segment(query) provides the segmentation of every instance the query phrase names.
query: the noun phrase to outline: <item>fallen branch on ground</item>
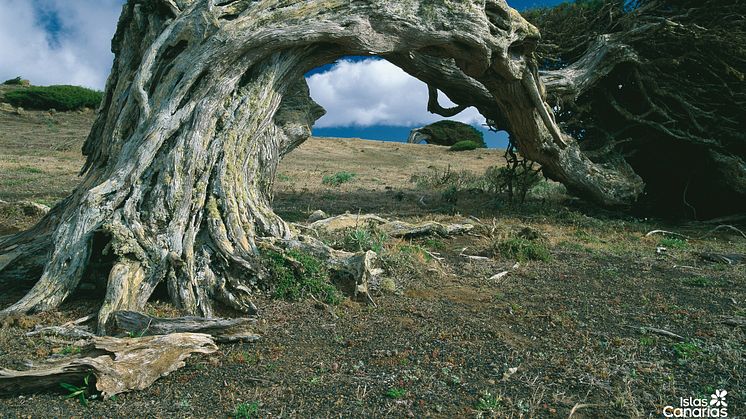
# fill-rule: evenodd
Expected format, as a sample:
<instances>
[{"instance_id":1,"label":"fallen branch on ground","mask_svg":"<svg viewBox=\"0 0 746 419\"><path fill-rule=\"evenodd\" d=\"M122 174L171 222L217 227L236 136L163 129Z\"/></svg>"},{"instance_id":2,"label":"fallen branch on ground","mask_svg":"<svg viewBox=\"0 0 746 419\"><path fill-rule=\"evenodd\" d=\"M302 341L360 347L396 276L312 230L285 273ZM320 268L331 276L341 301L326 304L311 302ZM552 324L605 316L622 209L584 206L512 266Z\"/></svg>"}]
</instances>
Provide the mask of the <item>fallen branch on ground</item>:
<instances>
[{"instance_id":1,"label":"fallen branch on ground","mask_svg":"<svg viewBox=\"0 0 746 419\"><path fill-rule=\"evenodd\" d=\"M348 228L354 228L367 225L372 224L391 237L400 238L410 238L436 235L437 236L446 237L466 233L475 227L471 224L443 224L436 222L426 222L418 224L413 224L401 221L394 221L388 220L373 214L365 214L361 215L349 214L343 214L338 216L328 218L311 223L308 227L314 229L324 229L328 231L342 230Z\"/></svg>"},{"instance_id":2,"label":"fallen branch on ground","mask_svg":"<svg viewBox=\"0 0 746 419\"><path fill-rule=\"evenodd\" d=\"M0 394L9 394L58 387L60 382L82 382L84 378L91 374L96 376L96 388L106 398L128 391L145 389L158 379L184 366L184 360L194 353L210 354L216 351L217 347L210 335L191 333L178 333L169 335L124 339L105 337L94 337L81 351L80 357L62 361L43 368L26 371L19 371L0 369Z\"/></svg>"},{"instance_id":3,"label":"fallen branch on ground","mask_svg":"<svg viewBox=\"0 0 746 419\"><path fill-rule=\"evenodd\" d=\"M260 336L251 331L256 323L256 318L238 318L232 319L196 317L164 318L159 318L132 311L117 311L112 314L116 328L137 336L166 335L176 333L200 333L210 335L219 343L229 343L241 341L248 342L259 340Z\"/></svg>"},{"instance_id":4,"label":"fallen branch on ground","mask_svg":"<svg viewBox=\"0 0 746 419\"><path fill-rule=\"evenodd\" d=\"M644 326L627 326L627 327L639 330L642 333L650 333L672 338L683 341L686 339L680 335L674 333L663 329L656 328Z\"/></svg>"}]
</instances>

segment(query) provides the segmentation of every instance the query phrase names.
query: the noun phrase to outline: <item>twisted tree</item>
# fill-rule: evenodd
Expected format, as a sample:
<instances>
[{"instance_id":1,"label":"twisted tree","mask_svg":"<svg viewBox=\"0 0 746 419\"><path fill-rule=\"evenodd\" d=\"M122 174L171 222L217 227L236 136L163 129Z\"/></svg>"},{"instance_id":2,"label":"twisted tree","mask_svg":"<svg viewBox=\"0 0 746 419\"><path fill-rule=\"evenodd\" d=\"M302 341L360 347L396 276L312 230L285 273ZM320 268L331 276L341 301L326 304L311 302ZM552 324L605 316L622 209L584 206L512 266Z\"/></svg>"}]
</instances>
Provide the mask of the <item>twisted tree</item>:
<instances>
[{"instance_id":1,"label":"twisted tree","mask_svg":"<svg viewBox=\"0 0 746 419\"><path fill-rule=\"evenodd\" d=\"M114 310L141 310L158 284L165 283L173 304L194 315L211 316L217 303L245 312L256 311L250 297L255 290L272 282L261 256L267 249L293 259L288 250L308 252L330 264L338 282L365 297L367 283L375 273L373 252L354 254L334 250L315 239L301 234L272 211L271 192L277 165L281 158L309 137L312 124L324 111L310 99L303 75L306 71L345 55L379 55L450 96L460 106L475 106L496 125L508 130L524 154L543 165L545 171L590 198L607 205L628 204L642 191L642 181L623 161L595 164L584 155L575 140L561 131L547 102L532 54L540 33L502 0L259 0L129 0L124 7L112 45L116 57L98 117L82 150L87 157L79 187L29 231L0 239L0 270L10 277L42 275L27 295L2 313L31 312L55 308L75 290L82 277L106 267L109 285L98 317L99 333L105 333L108 316Z\"/></svg>"},{"instance_id":2,"label":"twisted tree","mask_svg":"<svg viewBox=\"0 0 746 419\"><path fill-rule=\"evenodd\" d=\"M746 37L746 2L741 0L580 0L553 8L530 11L524 15L542 30L542 39L537 48L537 57L548 92L548 102L554 107L559 126L579 141L581 150L596 163L625 160L646 183L646 193L641 203L650 209L689 218L708 217L746 211Z\"/></svg>"}]
</instances>

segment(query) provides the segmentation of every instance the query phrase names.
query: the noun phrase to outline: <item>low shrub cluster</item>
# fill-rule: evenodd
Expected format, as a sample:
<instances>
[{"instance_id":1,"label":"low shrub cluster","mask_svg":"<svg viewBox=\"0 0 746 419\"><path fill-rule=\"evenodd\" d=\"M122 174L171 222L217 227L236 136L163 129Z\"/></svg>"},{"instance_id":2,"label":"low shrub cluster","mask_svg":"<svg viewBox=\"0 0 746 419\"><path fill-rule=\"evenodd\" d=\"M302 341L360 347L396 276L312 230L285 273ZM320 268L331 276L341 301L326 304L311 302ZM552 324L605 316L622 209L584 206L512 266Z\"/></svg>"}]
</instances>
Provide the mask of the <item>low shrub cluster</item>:
<instances>
[{"instance_id":1,"label":"low shrub cluster","mask_svg":"<svg viewBox=\"0 0 746 419\"><path fill-rule=\"evenodd\" d=\"M101 92L77 86L58 85L56 86L35 86L24 89L15 90L5 94L4 100L14 106L28 109L43 110L47 110L54 109L60 111L67 111L85 108L97 108L102 101L103 93Z\"/></svg>"},{"instance_id":2,"label":"low shrub cluster","mask_svg":"<svg viewBox=\"0 0 746 419\"><path fill-rule=\"evenodd\" d=\"M342 172L338 172L332 175L327 175L322 178L322 184L330 186L339 186L342 184L349 182L355 178L357 174L349 172L343 171Z\"/></svg>"},{"instance_id":3,"label":"low shrub cluster","mask_svg":"<svg viewBox=\"0 0 746 419\"><path fill-rule=\"evenodd\" d=\"M279 299L285 299L291 301L298 301L312 296L328 304L336 305L342 300L337 288L330 282L330 272L328 266L321 261L311 255L296 251L290 251L284 254L273 251L265 251L264 256L266 265L275 281L274 296Z\"/></svg>"},{"instance_id":4,"label":"low shrub cluster","mask_svg":"<svg viewBox=\"0 0 746 419\"><path fill-rule=\"evenodd\" d=\"M454 144L450 147L450 151L467 151L474 150L481 147L480 146L480 145L473 141L469 140L463 140L465 141L460 141Z\"/></svg>"}]
</instances>

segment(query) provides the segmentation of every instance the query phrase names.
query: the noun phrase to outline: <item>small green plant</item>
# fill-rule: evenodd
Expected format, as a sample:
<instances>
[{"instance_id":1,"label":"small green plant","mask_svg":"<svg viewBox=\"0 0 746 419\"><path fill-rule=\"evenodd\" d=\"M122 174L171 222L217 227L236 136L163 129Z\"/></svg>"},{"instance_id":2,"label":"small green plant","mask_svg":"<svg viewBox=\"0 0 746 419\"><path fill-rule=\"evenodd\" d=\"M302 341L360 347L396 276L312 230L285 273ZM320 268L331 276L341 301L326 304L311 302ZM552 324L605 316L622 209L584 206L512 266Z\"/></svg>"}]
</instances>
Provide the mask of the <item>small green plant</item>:
<instances>
[{"instance_id":1,"label":"small green plant","mask_svg":"<svg viewBox=\"0 0 746 419\"><path fill-rule=\"evenodd\" d=\"M549 261L551 258L549 251L543 244L538 241L533 241L518 237L500 241L495 244L495 250L500 253L503 257L512 258L518 261L523 262L531 260L542 261Z\"/></svg>"},{"instance_id":2,"label":"small green plant","mask_svg":"<svg viewBox=\"0 0 746 419\"><path fill-rule=\"evenodd\" d=\"M328 266L313 256L292 249L284 255L274 251L266 251L264 255L268 268L276 282L274 293L275 298L297 301L312 296L318 298L328 304L335 305L340 303L341 299L339 292L329 281L330 274Z\"/></svg>"},{"instance_id":3,"label":"small green plant","mask_svg":"<svg viewBox=\"0 0 746 419\"><path fill-rule=\"evenodd\" d=\"M686 240L675 238L664 238L659 241L659 246L666 247L666 248L682 250L688 248L689 244Z\"/></svg>"},{"instance_id":4,"label":"small green plant","mask_svg":"<svg viewBox=\"0 0 746 419\"><path fill-rule=\"evenodd\" d=\"M708 277L698 276L698 277L688 278L682 279L682 284L692 287L699 287L701 288L715 286L715 281Z\"/></svg>"},{"instance_id":5,"label":"small green plant","mask_svg":"<svg viewBox=\"0 0 746 419\"><path fill-rule=\"evenodd\" d=\"M277 180L278 180L281 182L289 182L293 179L288 175L283 173L278 173L276 176Z\"/></svg>"},{"instance_id":6,"label":"small green plant","mask_svg":"<svg viewBox=\"0 0 746 419\"><path fill-rule=\"evenodd\" d=\"M55 109L59 111L66 111L84 108L97 108L102 101L103 93L101 92L77 86L59 85L61 86L36 86L25 89L15 90L5 94L4 100L14 106L31 109L44 110Z\"/></svg>"},{"instance_id":7,"label":"small green plant","mask_svg":"<svg viewBox=\"0 0 746 419\"><path fill-rule=\"evenodd\" d=\"M235 407L234 414L235 419L250 419L259 417L259 406L258 402L244 402L239 404Z\"/></svg>"},{"instance_id":8,"label":"small green plant","mask_svg":"<svg viewBox=\"0 0 746 419\"><path fill-rule=\"evenodd\" d=\"M673 345L673 349L674 353L679 360L688 360L701 351L700 346L695 342L681 342Z\"/></svg>"},{"instance_id":9,"label":"small green plant","mask_svg":"<svg viewBox=\"0 0 746 419\"><path fill-rule=\"evenodd\" d=\"M467 140L463 141L460 141L454 144L450 147L450 151L467 151L474 150L481 147L480 146L480 145L473 141Z\"/></svg>"},{"instance_id":10,"label":"small green plant","mask_svg":"<svg viewBox=\"0 0 746 419\"><path fill-rule=\"evenodd\" d=\"M357 227L349 231L345 236L343 246L347 250L357 252L363 252L371 250L377 253L381 253L384 245L388 239L388 236L373 226L369 226L368 228Z\"/></svg>"},{"instance_id":11,"label":"small green plant","mask_svg":"<svg viewBox=\"0 0 746 419\"><path fill-rule=\"evenodd\" d=\"M446 248L446 244L441 240L437 239L425 239L423 243L424 246L430 249L438 251L440 250L444 250Z\"/></svg>"},{"instance_id":12,"label":"small green plant","mask_svg":"<svg viewBox=\"0 0 746 419\"><path fill-rule=\"evenodd\" d=\"M443 191L441 194L441 199L446 202L451 203L456 203L458 200L458 188L454 186L451 186Z\"/></svg>"},{"instance_id":13,"label":"small green plant","mask_svg":"<svg viewBox=\"0 0 746 419\"><path fill-rule=\"evenodd\" d=\"M395 388L390 388L386 393L386 397L390 398L391 399L400 399L405 397L407 393L406 389L394 387Z\"/></svg>"},{"instance_id":14,"label":"small green plant","mask_svg":"<svg viewBox=\"0 0 746 419\"><path fill-rule=\"evenodd\" d=\"M70 345L69 345L65 347L59 352L63 355L70 355L77 354L81 353L81 348L76 346Z\"/></svg>"},{"instance_id":15,"label":"small green plant","mask_svg":"<svg viewBox=\"0 0 746 419\"><path fill-rule=\"evenodd\" d=\"M355 173L343 171L342 172L338 172L332 175L327 175L322 178L322 184L330 186L339 186L345 183L349 182L357 176Z\"/></svg>"},{"instance_id":16,"label":"small green plant","mask_svg":"<svg viewBox=\"0 0 746 419\"><path fill-rule=\"evenodd\" d=\"M77 386L64 382L60 383L61 387L70 393L65 397L66 399L73 398L78 398L82 406L88 406L88 398L90 394L89 389L89 380L90 374L84 377L83 384L82 386Z\"/></svg>"},{"instance_id":17,"label":"small green plant","mask_svg":"<svg viewBox=\"0 0 746 419\"><path fill-rule=\"evenodd\" d=\"M493 412L499 410L502 405L502 397L493 395L489 392L485 391L479 399L475 407L476 410L484 412Z\"/></svg>"},{"instance_id":18,"label":"small green plant","mask_svg":"<svg viewBox=\"0 0 746 419\"><path fill-rule=\"evenodd\" d=\"M639 344L642 346L653 346L655 343L655 338L648 336L644 336L639 339Z\"/></svg>"}]
</instances>

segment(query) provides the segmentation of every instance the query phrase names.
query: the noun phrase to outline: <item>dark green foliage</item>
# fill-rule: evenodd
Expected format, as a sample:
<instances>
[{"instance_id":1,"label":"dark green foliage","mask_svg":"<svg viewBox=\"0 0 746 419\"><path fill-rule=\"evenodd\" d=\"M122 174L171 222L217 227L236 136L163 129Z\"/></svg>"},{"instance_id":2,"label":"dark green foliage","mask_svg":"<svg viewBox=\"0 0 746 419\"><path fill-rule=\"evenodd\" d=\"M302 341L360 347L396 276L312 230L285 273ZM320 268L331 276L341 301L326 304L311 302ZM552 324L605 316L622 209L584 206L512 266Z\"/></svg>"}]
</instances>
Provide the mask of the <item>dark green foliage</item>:
<instances>
[{"instance_id":1,"label":"dark green foliage","mask_svg":"<svg viewBox=\"0 0 746 419\"><path fill-rule=\"evenodd\" d=\"M44 110L55 109L59 111L64 111L75 110L83 108L97 108L102 100L102 92L97 91L77 86L60 85L56 86L34 86L27 89L20 89L6 93L4 97L5 101L15 106L29 109Z\"/></svg>"},{"instance_id":2,"label":"dark green foliage","mask_svg":"<svg viewBox=\"0 0 746 419\"><path fill-rule=\"evenodd\" d=\"M329 282L330 274L328 266L321 261L311 255L292 250L284 254L273 251L267 251L263 254L268 269L275 283L274 294L275 298L297 301L313 296L329 304L338 304L341 298L336 288Z\"/></svg>"},{"instance_id":3,"label":"dark green foliage","mask_svg":"<svg viewBox=\"0 0 746 419\"><path fill-rule=\"evenodd\" d=\"M482 148L480 145L473 141L469 140L464 140L466 141L460 141L454 144L450 147L450 151L465 151L474 150L478 148Z\"/></svg>"},{"instance_id":4,"label":"dark green foliage","mask_svg":"<svg viewBox=\"0 0 746 419\"><path fill-rule=\"evenodd\" d=\"M342 245L342 249L353 252L363 252L371 250L377 253L381 253L385 244L388 239L388 236L373 225L371 225L366 228L360 227L352 229L345 235Z\"/></svg>"},{"instance_id":5,"label":"dark green foliage","mask_svg":"<svg viewBox=\"0 0 746 419\"><path fill-rule=\"evenodd\" d=\"M630 58L616 65L607 76L599 80L576 99L548 93L549 104L560 109L555 115L563 130L579 140L582 149L593 160L614 165L625 160L645 182L648 189L639 204L666 214L699 218L746 211L746 179L742 168L746 159L746 112L746 48L745 1L736 0L582 0L524 12L523 16L542 31L536 54L541 70L562 69L578 61L603 34L610 34L604 39L615 45L623 45Z\"/></svg>"},{"instance_id":6,"label":"dark green foliage","mask_svg":"<svg viewBox=\"0 0 746 419\"><path fill-rule=\"evenodd\" d=\"M539 241L524 239L526 238L517 237L497 242L495 245L495 250L505 257L511 258L521 262L532 260L543 261L549 261L551 256L547 248Z\"/></svg>"},{"instance_id":7,"label":"dark green foliage","mask_svg":"<svg viewBox=\"0 0 746 419\"><path fill-rule=\"evenodd\" d=\"M89 380L90 374L86 376L85 375L83 385L78 386L63 382L59 385L64 389L70 393L65 398L78 398L79 402L84 406L88 407L88 398L90 395L90 387Z\"/></svg>"},{"instance_id":8,"label":"dark green foliage","mask_svg":"<svg viewBox=\"0 0 746 419\"><path fill-rule=\"evenodd\" d=\"M341 171L343 172L338 172L332 175L327 175L322 178L322 184L330 186L340 186L341 184L349 182L356 177L356 174L351 172Z\"/></svg>"},{"instance_id":9,"label":"dark green foliage","mask_svg":"<svg viewBox=\"0 0 746 419\"><path fill-rule=\"evenodd\" d=\"M482 133L470 125L454 121L443 120L429 125L422 128L421 132L429 136L430 138L427 143L445 146L452 146L459 142L466 141L470 141L477 144L478 148L485 148L486 146Z\"/></svg>"},{"instance_id":10,"label":"dark green foliage","mask_svg":"<svg viewBox=\"0 0 746 419\"><path fill-rule=\"evenodd\" d=\"M237 405L234 411L234 417L237 419L250 419L259 417L259 404L256 402L247 403L249 402L244 402Z\"/></svg>"},{"instance_id":11,"label":"dark green foliage","mask_svg":"<svg viewBox=\"0 0 746 419\"><path fill-rule=\"evenodd\" d=\"M24 80L19 75L18 77L11 79L7 80L2 84L7 85L11 85L26 86L29 84L28 80Z\"/></svg>"}]
</instances>

